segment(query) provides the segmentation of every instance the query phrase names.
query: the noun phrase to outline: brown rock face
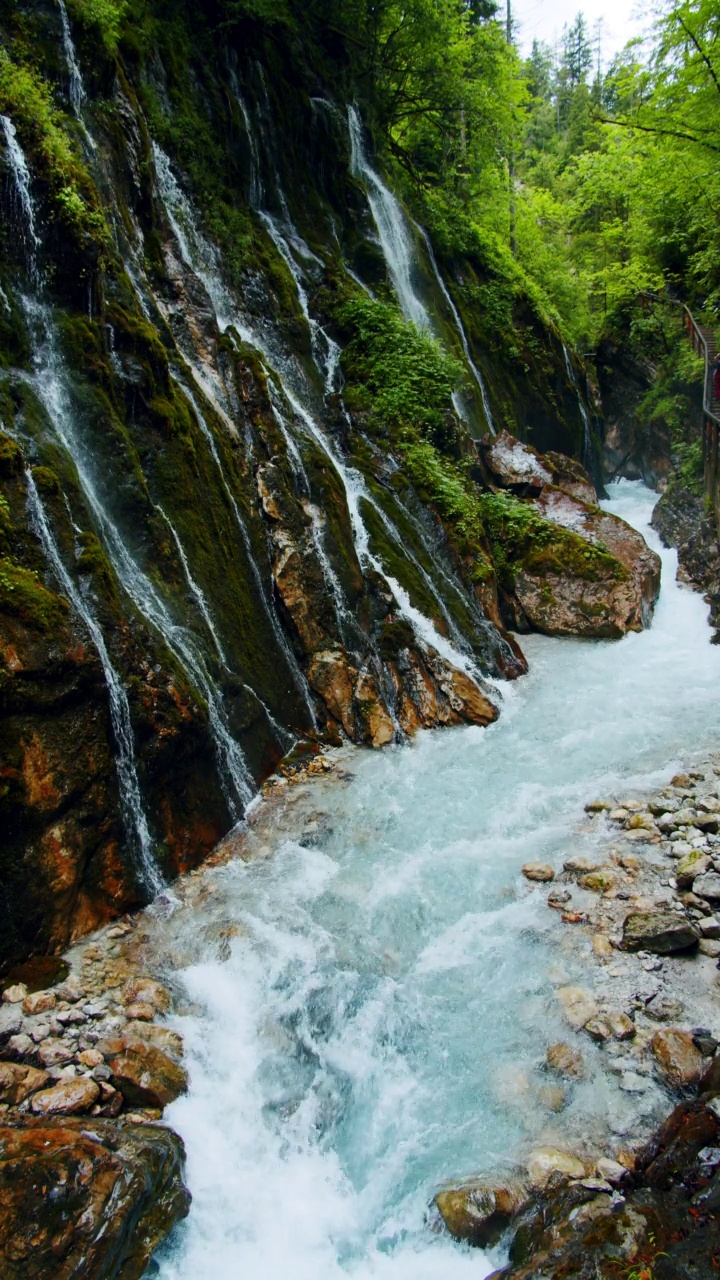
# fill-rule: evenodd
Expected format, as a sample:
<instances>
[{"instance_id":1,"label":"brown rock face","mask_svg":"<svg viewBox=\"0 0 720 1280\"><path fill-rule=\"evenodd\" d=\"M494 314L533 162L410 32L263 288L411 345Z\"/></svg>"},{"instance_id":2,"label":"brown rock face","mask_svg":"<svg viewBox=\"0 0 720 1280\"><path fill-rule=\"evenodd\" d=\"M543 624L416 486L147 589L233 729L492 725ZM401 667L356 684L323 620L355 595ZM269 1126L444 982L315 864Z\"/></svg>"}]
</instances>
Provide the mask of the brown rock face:
<instances>
[{"instance_id":1,"label":"brown rock face","mask_svg":"<svg viewBox=\"0 0 720 1280\"><path fill-rule=\"evenodd\" d=\"M181 1140L169 1130L154 1126L126 1125L119 1127L95 1117L90 1128L85 1120L52 1121L29 1118L12 1127L0 1126L0 1237L3 1251L2 1280L59 1280L82 1275L84 1280L140 1280L151 1256L178 1220L187 1215L190 1197L183 1184L184 1152Z\"/></svg>"},{"instance_id":2,"label":"brown rock face","mask_svg":"<svg viewBox=\"0 0 720 1280\"><path fill-rule=\"evenodd\" d=\"M153 1045L134 1040L126 1045L124 1049L118 1056L111 1058L108 1064L112 1073L112 1082L131 1106L163 1108L187 1090L187 1074L182 1066L175 1062L162 1050Z\"/></svg>"}]
</instances>

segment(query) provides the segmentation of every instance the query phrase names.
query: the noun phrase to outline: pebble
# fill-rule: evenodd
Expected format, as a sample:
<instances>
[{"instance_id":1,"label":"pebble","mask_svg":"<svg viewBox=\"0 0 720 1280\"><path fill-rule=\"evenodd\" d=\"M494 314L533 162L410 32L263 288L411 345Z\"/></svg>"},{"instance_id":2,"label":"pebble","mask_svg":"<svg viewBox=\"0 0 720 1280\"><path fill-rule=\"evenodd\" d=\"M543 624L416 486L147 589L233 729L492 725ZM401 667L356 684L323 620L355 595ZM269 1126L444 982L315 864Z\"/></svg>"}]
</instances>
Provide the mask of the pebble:
<instances>
[{"instance_id":1,"label":"pebble","mask_svg":"<svg viewBox=\"0 0 720 1280\"><path fill-rule=\"evenodd\" d=\"M529 863L522 866L521 870L524 877L533 882L546 883L554 880L555 876L555 872L553 868L550 864L536 863Z\"/></svg>"},{"instance_id":2,"label":"pebble","mask_svg":"<svg viewBox=\"0 0 720 1280\"><path fill-rule=\"evenodd\" d=\"M18 983L5 988L2 994L2 1002L8 1004L15 1004L22 1003L28 994L27 987L23 983Z\"/></svg>"}]
</instances>

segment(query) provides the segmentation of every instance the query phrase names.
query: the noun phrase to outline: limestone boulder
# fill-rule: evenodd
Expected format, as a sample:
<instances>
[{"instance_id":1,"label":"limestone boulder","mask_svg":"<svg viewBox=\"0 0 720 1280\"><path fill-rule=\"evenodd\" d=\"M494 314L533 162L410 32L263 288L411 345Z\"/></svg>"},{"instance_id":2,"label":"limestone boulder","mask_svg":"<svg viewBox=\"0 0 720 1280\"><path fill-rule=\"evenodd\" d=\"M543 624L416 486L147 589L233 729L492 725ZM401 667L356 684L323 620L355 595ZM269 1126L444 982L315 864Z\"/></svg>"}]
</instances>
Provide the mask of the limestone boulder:
<instances>
[{"instance_id":1,"label":"limestone boulder","mask_svg":"<svg viewBox=\"0 0 720 1280\"><path fill-rule=\"evenodd\" d=\"M460 1186L446 1189L437 1193L434 1202L449 1233L456 1239L475 1246L484 1247L495 1243L507 1228L513 1218L522 1208L527 1198L526 1190L521 1184L502 1186L496 1186L482 1182L471 1182Z\"/></svg>"},{"instance_id":2,"label":"limestone boulder","mask_svg":"<svg viewBox=\"0 0 720 1280\"><path fill-rule=\"evenodd\" d=\"M678 913L667 911L631 912L625 919L623 926L622 948L629 951L645 950L659 954L666 954L685 951L696 946L700 937L700 932L696 924Z\"/></svg>"},{"instance_id":3,"label":"limestone boulder","mask_svg":"<svg viewBox=\"0 0 720 1280\"><path fill-rule=\"evenodd\" d=\"M175 1224L188 1213L190 1197L183 1183L184 1149L179 1136L160 1126L116 1125L102 1118L53 1120L18 1117L12 1126L0 1123L0 1232L3 1259L0 1269L4 1280L63 1280L81 1276L85 1280L141 1280L151 1257Z\"/></svg>"},{"instance_id":4,"label":"limestone boulder","mask_svg":"<svg viewBox=\"0 0 720 1280\"><path fill-rule=\"evenodd\" d=\"M577 533L593 545L603 547L626 569L634 586L639 612L639 626L629 629L637 629L648 624L660 589L661 562L659 556L648 547L642 535L617 516L605 511L593 503L582 501L563 490L555 488L545 490L535 502L536 510L546 519Z\"/></svg>"},{"instance_id":5,"label":"limestone boulder","mask_svg":"<svg viewBox=\"0 0 720 1280\"><path fill-rule=\"evenodd\" d=\"M484 439L482 447L482 455L486 466L497 484L523 495L540 493L544 487L553 483L553 471L541 454L531 446L513 437L506 430L502 430L497 436Z\"/></svg>"}]
</instances>

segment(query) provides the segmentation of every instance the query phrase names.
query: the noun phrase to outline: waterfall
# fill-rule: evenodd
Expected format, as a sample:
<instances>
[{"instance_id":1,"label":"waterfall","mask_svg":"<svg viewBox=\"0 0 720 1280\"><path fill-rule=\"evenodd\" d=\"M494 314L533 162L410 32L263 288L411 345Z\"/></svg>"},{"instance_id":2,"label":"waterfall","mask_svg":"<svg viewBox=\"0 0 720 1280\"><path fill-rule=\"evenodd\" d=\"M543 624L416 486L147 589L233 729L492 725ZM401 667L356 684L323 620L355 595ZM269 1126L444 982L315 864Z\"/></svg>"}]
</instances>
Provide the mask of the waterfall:
<instances>
[{"instance_id":1,"label":"waterfall","mask_svg":"<svg viewBox=\"0 0 720 1280\"><path fill-rule=\"evenodd\" d=\"M75 113L78 114L86 96L82 77L77 60L68 17L64 0L58 0L62 29L63 48L67 65L69 78L69 97Z\"/></svg>"},{"instance_id":2,"label":"waterfall","mask_svg":"<svg viewBox=\"0 0 720 1280\"><path fill-rule=\"evenodd\" d=\"M44 507L30 469L25 472L27 487L27 500L31 523L63 592L87 629L100 659L108 691L111 721L116 747L115 757L121 805L126 833L130 847L136 850L139 862L139 874L148 892L154 897L164 889L164 882L153 856L153 845L143 805L137 772L129 705L126 693L110 658L100 627L66 569L50 527Z\"/></svg>"},{"instance_id":3,"label":"waterfall","mask_svg":"<svg viewBox=\"0 0 720 1280\"><path fill-rule=\"evenodd\" d=\"M289 668L294 678L298 691L304 699L312 724L316 727L317 723L314 709L306 681L277 618L272 603L272 597L268 598L268 589L263 582L253 551L249 536L237 502L227 481L214 437L197 400L188 388L173 375L181 391L192 407L200 429L207 443L227 497L231 506L257 590L258 597L276 639L285 656Z\"/></svg>"},{"instance_id":4,"label":"waterfall","mask_svg":"<svg viewBox=\"0 0 720 1280\"><path fill-rule=\"evenodd\" d=\"M408 621L421 641L432 646L451 664L477 679L477 674L471 661L437 631L433 623L413 605L407 592L395 578L390 575L370 549L370 535L362 517L361 501L373 501L359 472L345 465L336 447L324 433L291 385L292 371L287 360L271 353L266 342L234 308L229 292L220 278L216 255L199 231L189 202L180 190L167 157L154 142L159 191L184 262L204 284L215 309L218 326L225 330L232 326L243 341L254 347L274 370L285 397L304 430L311 436L333 467L342 483L350 516L356 551L360 564L372 568L387 584L397 601L399 614ZM194 398L183 383L183 392L196 408ZM199 413L198 419L202 428L204 420Z\"/></svg>"},{"instance_id":5,"label":"waterfall","mask_svg":"<svg viewBox=\"0 0 720 1280\"><path fill-rule=\"evenodd\" d=\"M18 141L15 126L8 116L0 115L6 150L6 162L12 174L21 215L22 236L25 243L28 275L34 284L38 279L37 254L42 244L36 230L35 211L31 191L31 179L24 153Z\"/></svg>"},{"instance_id":6,"label":"waterfall","mask_svg":"<svg viewBox=\"0 0 720 1280\"><path fill-rule=\"evenodd\" d=\"M592 435L589 417L577 379L577 375L566 346L563 342L563 351L568 377L576 393L579 409L583 423L584 429L583 461L586 467L592 467L593 459L593 448Z\"/></svg>"},{"instance_id":7,"label":"waterfall","mask_svg":"<svg viewBox=\"0 0 720 1280\"><path fill-rule=\"evenodd\" d=\"M424 228L417 226L418 231L424 241L428 257L434 276L453 318L467 363L479 389L487 425L492 434L497 434L490 406L485 382L472 357L466 332L460 315L440 272L429 235Z\"/></svg>"},{"instance_id":8,"label":"waterfall","mask_svg":"<svg viewBox=\"0 0 720 1280\"><path fill-rule=\"evenodd\" d=\"M372 215L376 226L392 282L405 318L414 322L418 328L432 329L431 319L414 286L415 261L414 246L410 227L399 202L369 163L364 146L361 121L356 108L351 105L348 109L352 172L363 181Z\"/></svg>"},{"instance_id":9,"label":"waterfall","mask_svg":"<svg viewBox=\"0 0 720 1280\"><path fill-rule=\"evenodd\" d=\"M417 325L436 334L436 327L414 284L416 255L411 225L399 202L370 164L365 150L361 121L356 106L350 105L348 112L352 172L362 180L393 285L404 317ZM468 366L478 387L488 428L495 435L495 427L484 380L473 359L462 320L439 270L429 237L422 227L414 227L423 239L435 279L452 316ZM465 418L457 392L453 397L453 406L460 417Z\"/></svg>"},{"instance_id":10,"label":"waterfall","mask_svg":"<svg viewBox=\"0 0 720 1280\"><path fill-rule=\"evenodd\" d=\"M220 697L189 632L175 623L152 582L136 563L106 508L86 459L82 441L78 434L77 421L64 385L62 360L57 350L54 331L48 308L36 300L22 298L23 305L34 344L34 372L31 383L48 416L58 442L72 461L86 502L102 535L103 543L116 574L126 593L140 613L165 642L188 679L205 697L211 730L218 758L220 777L231 812L236 818L240 816L237 802L247 805L254 795L254 784L239 746L231 735Z\"/></svg>"},{"instance_id":11,"label":"waterfall","mask_svg":"<svg viewBox=\"0 0 720 1280\"><path fill-rule=\"evenodd\" d=\"M211 637L220 661L225 668L229 670L229 666L204 594L192 575L186 553L179 536L170 519L162 507L158 504L154 504L156 509L169 528L178 553L189 590L199 610Z\"/></svg>"}]
</instances>

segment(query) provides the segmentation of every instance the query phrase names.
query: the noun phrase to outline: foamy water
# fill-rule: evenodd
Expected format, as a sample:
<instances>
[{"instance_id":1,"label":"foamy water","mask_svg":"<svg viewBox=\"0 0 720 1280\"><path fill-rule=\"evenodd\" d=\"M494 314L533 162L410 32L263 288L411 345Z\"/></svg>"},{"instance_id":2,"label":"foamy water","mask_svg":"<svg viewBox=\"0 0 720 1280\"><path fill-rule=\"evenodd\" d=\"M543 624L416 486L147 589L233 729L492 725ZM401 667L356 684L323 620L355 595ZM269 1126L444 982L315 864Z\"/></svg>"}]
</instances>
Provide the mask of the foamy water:
<instances>
[{"instance_id":1,"label":"foamy water","mask_svg":"<svg viewBox=\"0 0 720 1280\"><path fill-rule=\"evenodd\" d=\"M442 1181L472 1173L503 1172L539 1141L599 1142L634 1131L644 1112L647 1123L666 1104L657 1087L630 1098L600 1068L600 1051L583 1045L590 1070L559 1116L544 1109L539 1068L549 1042L566 1036L552 988L580 972L568 931L518 873L523 861L561 861L577 846L576 827L588 798L663 782L683 759L718 743L720 649L711 645L702 598L675 583L675 553L663 551L663 588L652 629L613 643L524 637L532 674L506 689L502 716L494 726L422 734L409 746L353 756L351 783L317 783L303 836L282 840L264 860L234 863L208 875L204 900L167 923L169 954L187 947L206 958L175 974L189 997L191 1012L177 1020L186 1038L191 1088L166 1114L186 1141L193 1209L157 1262L162 1280L336 1280L347 1275L362 1280L482 1280L498 1260L455 1245L431 1229L426 1207ZM660 550L647 525L655 498L642 484L619 483L606 506L632 523Z\"/></svg>"}]
</instances>

